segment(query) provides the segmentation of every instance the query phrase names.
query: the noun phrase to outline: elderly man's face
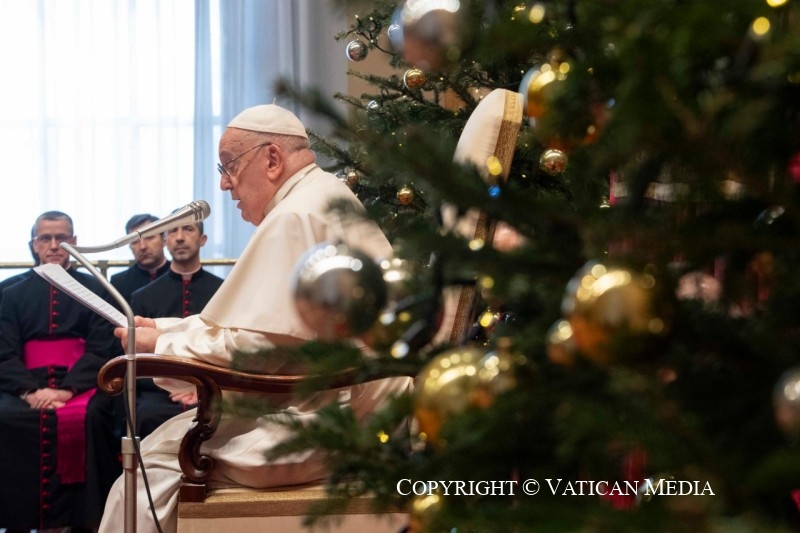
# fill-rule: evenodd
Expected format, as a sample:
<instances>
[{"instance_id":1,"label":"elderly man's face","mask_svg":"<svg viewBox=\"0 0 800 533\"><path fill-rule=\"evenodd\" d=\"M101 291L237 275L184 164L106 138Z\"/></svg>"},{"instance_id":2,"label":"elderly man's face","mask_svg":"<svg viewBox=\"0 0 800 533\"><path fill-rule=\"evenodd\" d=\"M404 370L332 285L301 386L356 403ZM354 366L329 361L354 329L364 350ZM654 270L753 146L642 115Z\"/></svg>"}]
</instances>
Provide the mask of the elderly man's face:
<instances>
[{"instance_id":1,"label":"elderly man's face","mask_svg":"<svg viewBox=\"0 0 800 533\"><path fill-rule=\"evenodd\" d=\"M274 195L274 191L265 175L267 158L267 145L260 142L246 132L235 128L227 128L220 141L219 154L220 165L223 170L220 179L220 188L224 191L230 191L232 200L236 201L243 219L257 226L265 217L266 208Z\"/></svg>"},{"instance_id":2,"label":"elderly man's face","mask_svg":"<svg viewBox=\"0 0 800 533\"><path fill-rule=\"evenodd\" d=\"M68 222L65 218L56 220L40 220L37 225L35 234L32 240L32 247L33 251L38 257L40 263L45 264L49 263L61 265L65 269L69 263L70 258L69 253L60 247L61 242L67 242L73 245L76 243L76 239L73 235Z\"/></svg>"}]
</instances>

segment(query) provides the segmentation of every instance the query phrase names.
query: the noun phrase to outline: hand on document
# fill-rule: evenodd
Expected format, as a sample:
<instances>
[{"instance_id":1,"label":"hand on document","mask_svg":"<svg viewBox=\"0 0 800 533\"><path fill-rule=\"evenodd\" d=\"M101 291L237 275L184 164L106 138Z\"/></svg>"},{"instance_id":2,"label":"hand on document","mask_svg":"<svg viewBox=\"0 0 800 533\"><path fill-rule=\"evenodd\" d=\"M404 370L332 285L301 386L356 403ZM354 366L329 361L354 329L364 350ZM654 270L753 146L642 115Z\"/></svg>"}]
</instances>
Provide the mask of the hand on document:
<instances>
[{"instance_id":1,"label":"hand on document","mask_svg":"<svg viewBox=\"0 0 800 533\"><path fill-rule=\"evenodd\" d=\"M150 318L136 316L134 320L134 324L136 328L135 337L135 353L154 353L156 342L161 333L155 326L155 321ZM117 327L114 331L114 335L121 340L123 348L127 348L127 338L128 330L124 327Z\"/></svg>"}]
</instances>

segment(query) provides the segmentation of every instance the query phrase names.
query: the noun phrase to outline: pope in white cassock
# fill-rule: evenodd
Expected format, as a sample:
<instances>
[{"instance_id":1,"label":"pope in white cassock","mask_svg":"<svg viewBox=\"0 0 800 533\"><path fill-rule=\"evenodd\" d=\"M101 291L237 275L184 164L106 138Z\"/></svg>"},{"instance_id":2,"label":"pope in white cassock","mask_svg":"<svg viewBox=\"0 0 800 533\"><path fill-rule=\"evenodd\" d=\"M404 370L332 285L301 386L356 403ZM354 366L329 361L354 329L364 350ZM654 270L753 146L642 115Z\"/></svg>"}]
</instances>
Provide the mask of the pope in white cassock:
<instances>
[{"instance_id":1,"label":"pope in white cassock","mask_svg":"<svg viewBox=\"0 0 800 533\"><path fill-rule=\"evenodd\" d=\"M230 122L219 143L221 190L229 191L245 219L258 227L241 256L213 298L201 313L186 318L136 319L136 351L187 357L227 367L234 351L301 343L314 337L295 311L291 285L292 271L297 260L311 247L323 241L343 240L376 259L392 256L390 244L375 224L347 224L334 220L330 207L332 201L346 200L361 210L360 202L342 181L317 167L304 126L294 114L276 105L260 105L245 110ZM245 486L259 488L308 483L325 477L324 467L319 453L310 452L267 463L264 452L287 437L289 430L272 420L273 414L250 420L223 415L217 432L200 450L214 458L216 464L209 485L213 487ZM195 417L195 409L168 420L141 443L141 451L159 521L164 531L177 530L177 499L181 473L178 463L179 444ZM281 416L314 417L314 408L333 400L350 406L359 418L366 416L391 395L399 394L411 388L411 378L397 377L322 393L311 399L283 399ZM123 530L124 506L124 478L119 478L110 492L99 532L117 533ZM144 490L137 494L137 531L156 531ZM187 383L156 380L159 385L172 391L187 387ZM286 371L285 362L276 362L264 371ZM118 328L115 333L126 344L126 328ZM144 486L139 473L138 488Z\"/></svg>"}]
</instances>

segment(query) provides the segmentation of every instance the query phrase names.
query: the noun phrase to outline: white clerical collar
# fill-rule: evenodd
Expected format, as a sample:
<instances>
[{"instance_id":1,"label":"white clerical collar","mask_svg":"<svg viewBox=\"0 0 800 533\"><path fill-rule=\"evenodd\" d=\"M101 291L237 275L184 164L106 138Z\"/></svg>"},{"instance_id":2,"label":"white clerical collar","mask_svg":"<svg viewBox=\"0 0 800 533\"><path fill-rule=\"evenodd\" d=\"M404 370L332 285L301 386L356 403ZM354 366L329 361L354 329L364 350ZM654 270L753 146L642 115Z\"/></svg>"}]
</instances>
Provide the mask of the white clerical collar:
<instances>
[{"instance_id":1,"label":"white clerical collar","mask_svg":"<svg viewBox=\"0 0 800 533\"><path fill-rule=\"evenodd\" d=\"M198 265L197 268L191 271L180 271L180 272L175 269L175 265L174 260L171 265L170 270L175 274L180 277L184 280L191 280L195 274L199 272L202 268L202 265Z\"/></svg>"},{"instance_id":2,"label":"white clerical collar","mask_svg":"<svg viewBox=\"0 0 800 533\"><path fill-rule=\"evenodd\" d=\"M318 168L317 163L311 163L299 171L285 182L278 190L268 205L265 211L265 216L284 198L285 198L298 183L315 169Z\"/></svg>"}]
</instances>

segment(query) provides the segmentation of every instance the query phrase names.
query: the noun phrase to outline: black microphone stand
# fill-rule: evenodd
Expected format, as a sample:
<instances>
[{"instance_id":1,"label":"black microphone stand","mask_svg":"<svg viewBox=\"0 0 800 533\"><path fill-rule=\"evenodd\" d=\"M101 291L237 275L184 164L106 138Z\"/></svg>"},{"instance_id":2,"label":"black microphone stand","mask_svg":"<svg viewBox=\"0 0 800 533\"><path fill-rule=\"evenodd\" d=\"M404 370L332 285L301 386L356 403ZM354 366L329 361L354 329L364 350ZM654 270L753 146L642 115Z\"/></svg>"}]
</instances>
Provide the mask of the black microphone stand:
<instances>
[{"instance_id":1,"label":"black microphone stand","mask_svg":"<svg viewBox=\"0 0 800 533\"><path fill-rule=\"evenodd\" d=\"M130 306L124 298L98 270L79 252L103 252L117 247L116 243L106 247L77 247L63 242L60 246L85 267L111 295L120 306L127 319L126 368L125 384L128 406L127 413L126 436L121 438L121 448L124 477L124 533L135 533L136 529L137 484L136 471L138 466L136 453L139 437L135 436L136 418L136 364L134 315Z\"/></svg>"}]
</instances>

